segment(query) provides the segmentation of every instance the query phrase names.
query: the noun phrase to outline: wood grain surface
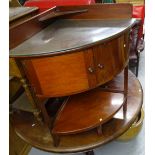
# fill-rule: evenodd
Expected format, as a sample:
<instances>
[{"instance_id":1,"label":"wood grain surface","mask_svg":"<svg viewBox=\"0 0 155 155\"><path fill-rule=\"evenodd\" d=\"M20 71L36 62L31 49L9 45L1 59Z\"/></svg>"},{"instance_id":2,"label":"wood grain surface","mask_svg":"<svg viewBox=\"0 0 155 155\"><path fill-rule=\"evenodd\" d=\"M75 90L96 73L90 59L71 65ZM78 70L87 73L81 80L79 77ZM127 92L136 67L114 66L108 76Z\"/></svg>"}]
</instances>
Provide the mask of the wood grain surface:
<instances>
[{"instance_id":1,"label":"wood grain surface","mask_svg":"<svg viewBox=\"0 0 155 155\"><path fill-rule=\"evenodd\" d=\"M25 70L26 75L30 82L30 84L35 90L36 95L41 97L52 97L65 96L82 92L92 89L107 82L111 80L119 73L120 73L127 64L128 60L128 51L126 48L126 43L125 38L127 34L125 33L117 38L109 41L103 44L97 45L91 48L77 52L60 55L53 56L49 57L22 59L22 64Z\"/></svg>"},{"instance_id":2,"label":"wood grain surface","mask_svg":"<svg viewBox=\"0 0 155 155\"><path fill-rule=\"evenodd\" d=\"M129 86L127 100L127 111L125 115L123 115L123 109L120 109L118 113L108 122L103 125L103 135L99 137L96 133L96 130L93 130L79 134L64 136L61 137L61 141L58 147L54 147L52 138L48 128L44 125L40 125L39 123L35 121L34 116L29 113L23 112L17 113L13 116L13 120L12 121L16 132L20 137L33 146L46 151L61 153L71 153L76 152L87 151L109 142L113 140L125 132L132 124L136 118L140 111L142 105L143 99L143 95L141 86L139 82L133 74L133 73L129 72ZM112 89L118 89L116 88L122 89L124 85L123 82L123 73L119 75L112 81L108 84L108 87Z\"/></svg>"},{"instance_id":3,"label":"wood grain surface","mask_svg":"<svg viewBox=\"0 0 155 155\"><path fill-rule=\"evenodd\" d=\"M112 118L115 113L121 108L125 100L123 94L119 93L106 92L100 88L97 88L90 91L83 93L71 96L64 102L64 104L57 115L55 122L53 126L52 133L58 135L62 135L73 134L82 132L90 130L99 126L103 124Z\"/></svg>"}]
</instances>

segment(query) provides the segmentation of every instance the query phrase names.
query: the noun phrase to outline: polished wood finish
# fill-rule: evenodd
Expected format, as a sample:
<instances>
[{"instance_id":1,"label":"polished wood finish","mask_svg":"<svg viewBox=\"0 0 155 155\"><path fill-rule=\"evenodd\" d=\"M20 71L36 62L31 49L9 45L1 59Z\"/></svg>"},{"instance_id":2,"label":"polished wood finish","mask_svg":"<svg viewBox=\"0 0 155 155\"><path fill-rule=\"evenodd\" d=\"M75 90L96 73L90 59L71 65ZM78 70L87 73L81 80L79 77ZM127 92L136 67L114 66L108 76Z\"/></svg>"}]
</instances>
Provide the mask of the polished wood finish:
<instances>
[{"instance_id":1,"label":"polished wood finish","mask_svg":"<svg viewBox=\"0 0 155 155\"><path fill-rule=\"evenodd\" d=\"M53 126L52 133L55 134L59 135L72 134L78 133L90 130L99 126L103 124L112 118L115 113L121 108L124 102L124 95L119 93L115 93L105 92L100 88L96 88L96 89L83 93L71 96L67 99L62 107L58 113L54 124Z\"/></svg>"},{"instance_id":2,"label":"polished wood finish","mask_svg":"<svg viewBox=\"0 0 155 155\"><path fill-rule=\"evenodd\" d=\"M51 56L60 55L83 50L94 47L96 45L101 45L113 39L115 39L126 33L131 27L135 23L135 19L123 19L111 20L113 19L106 20L100 19L102 20L94 20L96 19L90 20L69 20L65 19L67 20L58 20L54 22L40 32L24 42L20 45L10 51L10 57L24 58L39 57Z\"/></svg>"},{"instance_id":3,"label":"polished wood finish","mask_svg":"<svg viewBox=\"0 0 155 155\"><path fill-rule=\"evenodd\" d=\"M58 5L57 10L61 11L65 11L75 9L88 9L88 12L83 13L81 14L75 15L71 15L68 17L65 18L76 19L123 19L132 18L132 5L130 4L103 4L92 4L94 5L73 6L59 6Z\"/></svg>"},{"instance_id":4,"label":"polished wood finish","mask_svg":"<svg viewBox=\"0 0 155 155\"><path fill-rule=\"evenodd\" d=\"M41 30L47 26L47 23L42 22L38 22L40 18L49 14L56 11L78 10L83 9L88 9L88 12L76 14L73 17L80 19L87 19L91 20L102 19L102 20L106 18L107 19L130 19L132 14L132 5L126 4L119 4L111 5L107 4L103 5L102 4L100 5L94 5L76 6L54 7L22 23L18 25L15 26L17 27L10 27L10 49L14 48L15 47L24 41L28 39ZM68 19L71 19L72 17L70 16L64 16ZM27 29L27 27L31 27L31 29ZM15 38L12 36L16 36Z\"/></svg>"},{"instance_id":5,"label":"polished wood finish","mask_svg":"<svg viewBox=\"0 0 155 155\"><path fill-rule=\"evenodd\" d=\"M11 7L13 8L9 8L9 26L13 26L20 23L21 22L28 19L32 17L38 13L39 8L35 7Z\"/></svg>"},{"instance_id":6,"label":"polished wood finish","mask_svg":"<svg viewBox=\"0 0 155 155\"><path fill-rule=\"evenodd\" d=\"M94 57L95 69L97 73L97 82L99 85L111 80L112 79L113 79L115 75L117 75L120 71L124 70L123 69L126 65L128 61L128 55L126 49L123 47L127 45L126 44L124 38L125 36L123 35L117 39L113 39L113 40L106 43L102 45L96 46L93 49Z\"/></svg>"},{"instance_id":7,"label":"polished wood finish","mask_svg":"<svg viewBox=\"0 0 155 155\"><path fill-rule=\"evenodd\" d=\"M111 80L120 72L121 72L126 65L128 61L128 53L124 47L125 45L125 36L123 35L106 43L105 44L96 46L83 51L67 54L58 56L50 57L37 58L27 59L22 59L22 64L24 67L27 77L30 81L31 85L35 90L36 95L41 97L49 97L64 96L73 94L81 92L94 88ZM108 55L107 53L108 50Z\"/></svg>"},{"instance_id":8,"label":"polished wood finish","mask_svg":"<svg viewBox=\"0 0 155 155\"><path fill-rule=\"evenodd\" d=\"M124 95L126 102L123 107L123 108L124 116L127 110L127 101L128 87L128 65L127 65L124 70Z\"/></svg>"},{"instance_id":9,"label":"polished wood finish","mask_svg":"<svg viewBox=\"0 0 155 155\"><path fill-rule=\"evenodd\" d=\"M61 12L59 11L51 12L51 13L39 19L39 21L45 22L44 21L58 17L59 17L72 14L81 13L89 11L86 9L84 10L80 10L66 11Z\"/></svg>"},{"instance_id":10,"label":"polished wood finish","mask_svg":"<svg viewBox=\"0 0 155 155\"><path fill-rule=\"evenodd\" d=\"M33 113L36 117L36 119L40 122L42 119L40 115L40 111L37 106L37 104L34 98L31 87L29 86L28 85L27 80L25 78L25 73L23 73L22 68L22 67L18 61L14 61L16 60L14 58L10 58L9 64L10 68L9 69L10 73L9 74L15 78L19 86L20 84L22 92L20 94L23 92L23 88L29 100L30 101L26 103L31 105L27 105L27 106L33 108L30 110L34 112ZM20 106L20 108L24 108L22 107L25 106L25 104L24 104ZM11 92L11 87L10 90ZM16 95L15 98L16 100ZM28 109L30 109L29 107ZM19 105L18 106L19 108Z\"/></svg>"},{"instance_id":11,"label":"polished wood finish","mask_svg":"<svg viewBox=\"0 0 155 155\"><path fill-rule=\"evenodd\" d=\"M85 64L86 71L87 75L88 83L89 83L89 87L92 88L96 86L97 82L96 74L95 71L96 73L95 68L94 57L92 49L90 49L86 50L83 54L84 54Z\"/></svg>"},{"instance_id":12,"label":"polished wood finish","mask_svg":"<svg viewBox=\"0 0 155 155\"><path fill-rule=\"evenodd\" d=\"M55 8L55 7L52 8L42 13L35 16L34 17L34 12L36 15L38 8L34 7L30 8L32 7L18 7L16 8L11 8L10 11L10 48L12 48L12 45L15 46L17 45L24 40L29 38L30 37L35 33L36 33L46 26L48 24L43 24L38 22L38 19L41 17L45 16ZM31 112L33 112L34 115L39 122L43 121L40 113L41 111L42 110L38 109L39 106L36 100L36 98L34 98L34 91L33 87L29 86L27 79L25 79L25 74L23 71L22 65L21 64L19 60L14 58L10 58L9 61L9 72L10 76L13 76L18 78L22 85L29 100L29 102L21 104L17 104L13 105L13 108L15 108ZM31 16L27 16L31 13L32 13ZM27 24L22 24L25 23Z\"/></svg>"},{"instance_id":13,"label":"polished wood finish","mask_svg":"<svg viewBox=\"0 0 155 155\"><path fill-rule=\"evenodd\" d=\"M128 76L127 72L128 56L128 36L130 28L134 25L135 20L131 19L132 11L132 6L127 4L125 5L120 4L112 5L100 5L56 7L19 24L15 26L10 27L11 40L10 53L10 57L13 57L19 68L22 74L21 81L30 100L34 103L34 107L39 110L36 115L42 114L43 118L43 122L39 124L35 117L30 113L22 111L13 112L13 123L17 132L22 138L30 143L34 146L47 151L58 152L62 153L69 152L75 152L92 150L93 148L110 141L126 131L133 122L141 107L142 101L142 93L140 85L135 77L130 73L131 84L128 87ZM54 118L50 116L50 113L47 109L45 100L50 97L57 97L71 95L87 91L95 88L102 85L99 89L103 91L102 95L98 92L90 95L90 105L80 104L73 106L78 100L68 101L73 104L66 104ZM62 115L63 111L69 111L76 109L76 106L87 106L89 110L85 113L91 117L91 115L100 120L100 116L104 114L104 117L99 123L93 119L87 119L91 122L86 122L83 113L79 112L79 116L83 117L84 124L75 126L70 125L70 115L66 112ZM68 12L86 8L89 11L70 15L61 16L46 18L55 12ZM54 130L57 124L60 115L66 116L65 120L68 127L74 127L63 131L59 128ZM111 98L118 98L122 98L117 107L109 105L111 103ZM114 80L123 85L123 89L118 89L114 83L114 89L110 87ZM24 30L24 32L21 36L17 36L13 41L13 36ZM88 101L88 96L84 98L84 92L79 99L82 100ZM100 106L110 108L110 111L106 110L101 111ZM125 72L111 81L120 72L125 68ZM75 116L70 112L72 117L76 120L78 115ZM104 95L105 98L104 105L101 99ZM109 91L104 90L105 83ZM124 101L126 106L120 109ZM66 109L67 105L71 105L72 108ZM31 26L31 30L25 29ZM56 117L56 123L52 122ZM59 136L62 133L66 135L61 135L61 140ZM96 105L98 99L100 104ZM133 87L135 92L131 92ZM67 133L76 133L71 135ZM126 78L122 80L122 76ZM105 115L107 111L109 115ZM69 98L74 98L74 95ZM130 98L131 95L135 97ZM41 21L38 19L44 19ZM91 104L93 108L90 108Z\"/></svg>"},{"instance_id":14,"label":"polished wood finish","mask_svg":"<svg viewBox=\"0 0 155 155\"><path fill-rule=\"evenodd\" d=\"M52 8L31 18L17 24L15 24L9 27L9 48L11 49L22 43L24 41L28 39L33 36L33 35L37 33L47 26L47 22L46 25L44 22L44 24L40 22L39 21L38 19L45 15L46 15L54 9L56 7ZM27 27L31 27L31 29L29 28Z\"/></svg>"},{"instance_id":15,"label":"polished wood finish","mask_svg":"<svg viewBox=\"0 0 155 155\"><path fill-rule=\"evenodd\" d=\"M91 131L73 135L63 136L61 138L60 144L56 148L53 144L53 141L49 130L45 125L41 125L37 122L35 121L34 116L29 113L22 112L14 114L13 117L13 121L12 121L15 128L16 133L23 139L35 147L46 151L63 153L87 151L109 142L114 139L118 137L126 131L131 125L135 120L140 111L142 104L142 98L143 96L141 86L139 82L134 75L130 72L129 73L129 82L127 100L127 106L126 117L123 116L123 109L120 109L118 113L115 114L113 118L102 126L103 130L102 129L103 135L99 137L96 133L96 129L92 130ZM123 80L124 78L124 74L122 73L119 75L110 82L108 83L108 87L111 89L118 89L123 90L124 88L124 84Z\"/></svg>"},{"instance_id":16,"label":"polished wood finish","mask_svg":"<svg viewBox=\"0 0 155 155\"><path fill-rule=\"evenodd\" d=\"M83 51L79 53L75 53L68 55L64 55L60 56L52 57L37 59L28 60L24 60L24 66L26 69L27 74L29 75L28 78L33 76L34 77L30 79L33 87L34 86L35 87L37 96L38 95L53 96L63 96L65 92L65 95L70 94L70 92L80 91L81 89L84 90L88 89L89 87L87 78L87 74L85 68L85 64L83 55ZM40 85L35 84L36 82L37 80ZM32 65L29 64L30 60ZM33 66L33 72L31 72ZM35 77L32 75L35 74ZM38 86L39 87L41 88L39 90Z\"/></svg>"}]
</instances>

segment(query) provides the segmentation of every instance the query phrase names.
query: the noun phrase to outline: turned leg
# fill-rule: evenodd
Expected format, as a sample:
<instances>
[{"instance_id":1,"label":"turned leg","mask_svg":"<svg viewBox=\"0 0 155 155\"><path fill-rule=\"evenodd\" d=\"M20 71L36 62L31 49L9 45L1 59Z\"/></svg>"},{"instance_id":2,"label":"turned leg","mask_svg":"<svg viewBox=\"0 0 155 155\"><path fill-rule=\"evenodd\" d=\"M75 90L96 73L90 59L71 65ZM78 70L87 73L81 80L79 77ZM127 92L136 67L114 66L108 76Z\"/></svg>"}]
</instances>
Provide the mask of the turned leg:
<instances>
[{"instance_id":1,"label":"turned leg","mask_svg":"<svg viewBox=\"0 0 155 155\"><path fill-rule=\"evenodd\" d=\"M102 134L102 125L101 125L97 127L97 132L100 137Z\"/></svg>"},{"instance_id":2,"label":"turned leg","mask_svg":"<svg viewBox=\"0 0 155 155\"><path fill-rule=\"evenodd\" d=\"M93 150L86 152L86 155L95 155Z\"/></svg>"},{"instance_id":3,"label":"turned leg","mask_svg":"<svg viewBox=\"0 0 155 155\"><path fill-rule=\"evenodd\" d=\"M41 124L43 123L43 120L41 116L41 111L37 110L36 109L33 113L33 114L38 122Z\"/></svg>"},{"instance_id":4,"label":"turned leg","mask_svg":"<svg viewBox=\"0 0 155 155\"><path fill-rule=\"evenodd\" d=\"M20 79L22 80L20 80L22 84L22 85L24 88L26 94L32 107L34 110L34 112L33 113L37 121L41 123L42 121L41 112L38 108L33 96L32 97L32 93L29 87L28 86L27 81L26 83L26 79L22 78Z\"/></svg>"},{"instance_id":5,"label":"turned leg","mask_svg":"<svg viewBox=\"0 0 155 155\"><path fill-rule=\"evenodd\" d=\"M137 59L136 70L136 77L138 77L139 64L139 57L140 53L139 55L140 51L137 55Z\"/></svg>"},{"instance_id":6,"label":"turned leg","mask_svg":"<svg viewBox=\"0 0 155 155\"><path fill-rule=\"evenodd\" d=\"M127 101L128 87L128 65L127 65L124 70L124 94L125 102L123 106L123 113L125 119L127 108Z\"/></svg>"},{"instance_id":7,"label":"turned leg","mask_svg":"<svg viewBox=\"0 0 155 155\"><path fill-rule=\"evenodd\" d=\"M53 139L53 143L56 148L59 144L60 142L60 136L56 135L52 135Z\"/></svg>"},{"instance_id":8,"label":"turned leg","mask_svg":"<svg viewBox=\"0 0 155 155\"><path fill-rule=\"evenodd\" d=\"M123 107L123 118L125 119L126 118L127 106L127 99L126 99L124 104Z\"/></svg>"}]
</instances>

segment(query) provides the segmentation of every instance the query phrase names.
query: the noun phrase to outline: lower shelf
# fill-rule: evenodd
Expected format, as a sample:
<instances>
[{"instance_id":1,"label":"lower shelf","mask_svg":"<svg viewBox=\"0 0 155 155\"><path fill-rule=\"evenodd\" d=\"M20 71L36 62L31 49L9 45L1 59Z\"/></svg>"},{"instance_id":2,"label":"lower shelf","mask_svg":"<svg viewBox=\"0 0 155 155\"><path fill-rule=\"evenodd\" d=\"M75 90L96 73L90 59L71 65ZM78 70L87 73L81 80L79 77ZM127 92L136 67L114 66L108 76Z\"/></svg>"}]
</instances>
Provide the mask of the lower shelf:
<instances>
[{"instance_id":1,"label":"lower shelf","mask_svg":"<svg viewBox=\"0 0 155 155\"><path fill-rule=\"evenodd\" d=\"M59 111L56 118L52 132L55 135L62 135L73 134L82 132L87 131L94 128L97 128L98 134L102 134L99 132L102 124L106 122L111 119L116 112L120 109L125 101L124 94L120 93L105 92L104 90L100 88L96 88L96 89L83 93L82 93L75 95L70 96L65 102Z\"/></svg>"},{"instance_id":2,"label":"lower shelf","mask_svg":"<svg viewBox=\"0 0 155 155\"><path fill-rule=\"evenodd\" d=\"M39 124L31 113L26 112L22 112L16 113L13 115L12 122L15 128L16 133L24 140L28 143L37 148L47 151L61 153L67 153L80 152L90 150L109 142L117 138L121 135L126 131L128 130L135 120L141 109L143 99L143 95L141 86L139 82L135 76L130 72L129 73L129 86L127 100L127 110L124 118L122 107L113 117L113 118L102 126L103 130L102 131L103 135L99 137L96 133L96 130L92 130L85 132L72 135L62 136L61 135L61 140L59 146L57 147L54 146L52 137L51 136L49 129L43 124ZM119 87L123 86L123 74L119 74L112 82L108 84L108 87L113 87L115 90L115 86Z\"/></svg>"}]
</instances>

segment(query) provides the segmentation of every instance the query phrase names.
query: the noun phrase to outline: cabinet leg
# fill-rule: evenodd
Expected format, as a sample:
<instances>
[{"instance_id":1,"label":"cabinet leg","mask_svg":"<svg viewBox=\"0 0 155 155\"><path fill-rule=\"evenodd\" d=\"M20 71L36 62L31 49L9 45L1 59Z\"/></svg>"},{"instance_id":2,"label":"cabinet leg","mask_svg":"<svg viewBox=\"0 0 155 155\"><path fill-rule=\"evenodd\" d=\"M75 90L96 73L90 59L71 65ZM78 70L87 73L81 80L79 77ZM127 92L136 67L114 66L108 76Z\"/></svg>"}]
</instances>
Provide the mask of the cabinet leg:
<instances>
[{"instance_id":1,"label":"cabinet leg","mask_svg":"<svg viewBox=\"0 0 155 155\"><path fill-rule=\"evenodd\" d=\"M52 135L53 139L53 143L56 148L59 144L60 142L60 137L57 135Z\"/></svg>"},{"instance_id":2,"label":"cabinet leg","mask_svg":"<svg viewBox=\"0 0 155 155\"><path fill-rule=\"evenodd\" d=\"M97 127L97 132L100 137L102 134L102 125L101 125Z\"/></svg>"},{"instance_id":3,"label":"cabinet leg","mask_svg":"<svg viewBox=\"0 0 155 155\"><path fill-rule=\"evenodd\" d=\"M124 70L124 92L125 102L123 106L123 112L124 118L126 118L127 106L127 102L128 88L128 65L127 65Z\"/></svg>"},{"instance_id":4,"label":"cabinet leg","mask_svg":"<svg viewBox=\"0 0 155 155\"><path fill-rule=\"evenodd\" d=\"M41 116L41 112L39 110L35 110L37 111L33 112L33 114L38 122L41 124L43 123L43 120Z\"/></svg>"},{"instance_id":5,"label":"cabinet leg","mask_svg":"<svg viewBox=\"0 0 155 155\"><path fill-rule=\"evenodd\" d=\"M127 100L124 102L126 102L123 106L123 115L124 119L126 119L127 107Z\"/></svg>"},{"instance_id":6,"label":"cabinet leg","mask_svg":"<svg viewBox=\"0 0 155 155\"><path fill-rule=\"evenodd\" d=\"M85 155L95 155L93 150L86 152Z\"/></svg>"}]
</instances>

